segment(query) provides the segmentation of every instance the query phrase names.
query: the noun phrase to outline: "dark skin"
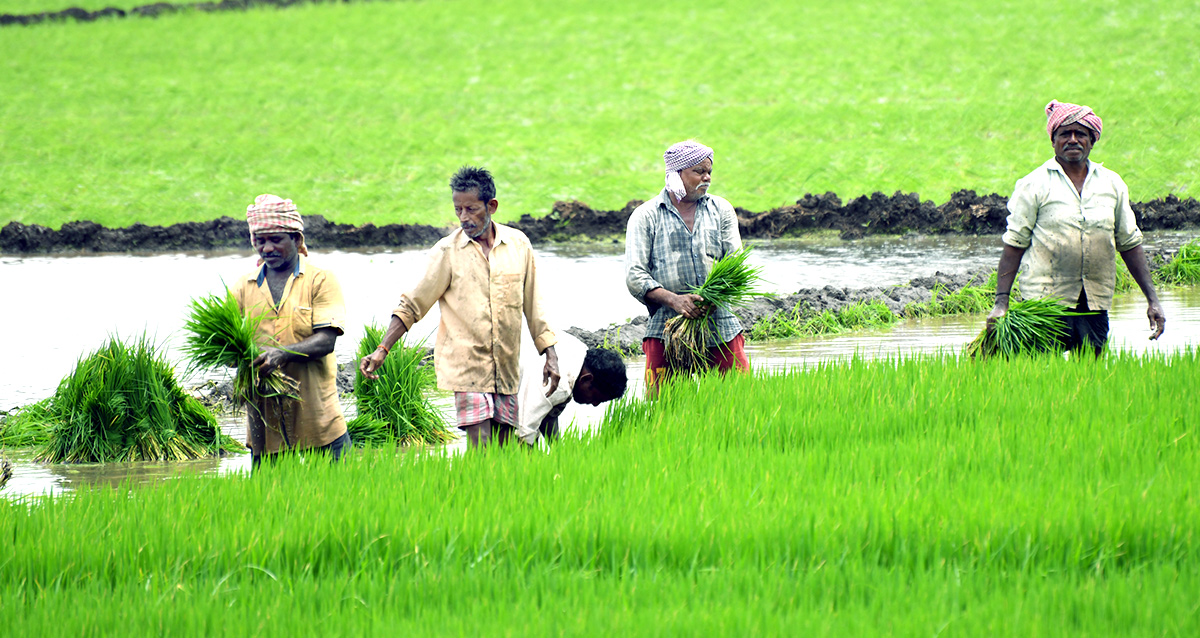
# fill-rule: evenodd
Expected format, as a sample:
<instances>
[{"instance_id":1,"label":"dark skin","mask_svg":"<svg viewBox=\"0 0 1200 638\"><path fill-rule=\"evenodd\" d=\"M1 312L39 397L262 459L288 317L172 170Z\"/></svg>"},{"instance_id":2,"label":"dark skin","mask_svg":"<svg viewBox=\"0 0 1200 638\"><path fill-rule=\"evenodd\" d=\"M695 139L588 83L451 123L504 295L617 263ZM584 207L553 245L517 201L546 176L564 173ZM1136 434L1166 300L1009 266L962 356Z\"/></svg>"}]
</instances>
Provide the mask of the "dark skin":
<instances>
[{"instance_id":1,"label":"dark skin","mask_svg":"<svg viewBox=\"0 0 1200 638\"><path fill-rule=\"evenodd\" d=\"M464 192L452 192L452 199L456 216L462 229L478 246L485 258L489 255L495 241L495 227L491 219L498 208L498 200L494 198L485 202L479 196L477 189L472 189ZM367 379L373 380L379 378L374 372L382 366L389 350L399 341L409 329L397 316L392 315L388 328L383 337L380 348L360 361L360 370ZM549 396L557 386L561 377L558 366L558 358L554 346L548 346L544 352L546 359L544 367L544 384L549 384L550 389L545 396Z\"/></svg>"},{"instance_id":2,"label":"dark skin","mask_svg":"<svg viewBox=\"0 0 1200 638\"><path fill-rule=\"evenodd\" d=\"M266 265L266 282L271 292L274 303L278 306L286 288L288 279L295 270L298 260L296 237L289 233L261 233L254 236L254 246ZM286 348L268 347L251 363L257 367L260 375L267 375L273 370L293 362L301 362L323 357L333 352L339 332L333 328L317 328L311 336L297 343L289 344ZM264 424L256 411L251 408L248 412L250 421L252 455L258 457L266 441L262 436Z\"/></svg>"},{"instance_id":3,"label":"dark skin","mask_svg":"<svg viewBox=\"0 0 1200 638\"><path fill-rule=\"evenodd\" d=\"M1089 171L1088 158L1094 143L1093 131L1085 126L1077 123L1057 128L1052 138L1055 158L1080 194ZM1152 333L1149 340L1157 340L1165 330L1165 314L1154 289L1151 274L1141 245L1119 254L1148 302L1147 315ZM985 321L989 330L998 319L1007 313L1009 306L1009 295L1025 249L1005 244L998 267L996 303Z\"/></svg>"},{"instance_id":4,"label":"dark skin","mask_svg":"<svg viewBox=\"0 0 1200 638\"><path fill-rule=\"evenodd\" d=\"M685 188L685 195L681 200L672 194L668 194L689 231L694 230L695 214L699 200L704 196L711 185L713 163L710 157L694 166L678 172ZM701 297L695 294L677 294L662 288L656 288L646 293L645 297L646 301L666 307L688 318L698 318L712 311L711 306L705 306Z\"/></svg>"}]
</instances>

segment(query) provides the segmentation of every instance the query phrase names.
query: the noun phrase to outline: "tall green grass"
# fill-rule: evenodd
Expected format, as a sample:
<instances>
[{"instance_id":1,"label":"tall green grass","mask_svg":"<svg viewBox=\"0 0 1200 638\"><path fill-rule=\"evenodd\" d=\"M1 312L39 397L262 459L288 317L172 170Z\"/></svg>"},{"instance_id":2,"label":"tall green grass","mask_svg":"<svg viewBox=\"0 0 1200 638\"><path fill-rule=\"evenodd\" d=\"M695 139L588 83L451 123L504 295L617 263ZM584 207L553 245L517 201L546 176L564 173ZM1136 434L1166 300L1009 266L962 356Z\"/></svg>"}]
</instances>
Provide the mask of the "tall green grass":
<instances>
[{"instance_id":1,"label":"tall green grass","mask_svg":"<svg viewBox=\"0 0 1200 638\"><path fill-rule=\"evenodd\" d=\"M1155 281L1161 285L1195 285L1200 283L1200 239L1193 239L1181 247L1171 260L1164 264L1154 272Z\"/></svg>"},{"instance_id":2,"label":"tall green grass","mask_svg":"<svg viewBox=\"0 0 1200 638\"><path fill-rule=\"evenodd\" d=\"M914 192L940 203L960 188L1008 194L1016 181L1052 155L1042 107L1052 98L1092 105L1107 124L1093 157L1122 174L1137 201L1168 194L1195 195L1191 151L1200 145L1200 95L1191 34L1200 31L1200 12L1184 0L1129 4L1107 0L1071 7L1070 18L1088 28L1062 29L1063 13L1031 0L833 3L810 0L755 5L727 0L604 3L542 0L459 0L438 2L371 2L121 20L5 29L0 40L0 223L14 220L51 225L86 218L108 225L181 222L240 214L256 194L270 191L294 198L303 214L321 214L341 222L454 224L446 180L463 163L484 164L499 177L500 221L549 213L554 200L579 199L601 209L619 209L632 199L648 199L662 188L662 152L673 142L694 137L716 148L713 192L755 212L791 203L807 192L835 191L844 199L874 192Z\"/></svg>"},{"instance_id":3,"label":"tall green grass","mask_svg":"<svg viewBox=\"0 0 1200 638\"><path fill-rule=\"evenodd\" d=\"M442 444L453 440L455 436L448 428L439 410L429 398L429 393L436 389L436 378L431 361L426 360L426 350L423 343L412 346L397 342L378 371L379 379L367 380L360 371L356 372L354 389L357 406L357 416L347 424L351 438L357 445L374 446L389 444ZM385 330L377 325L366 326L356 356L356 362L374 352L382 341Z\"/></svg>"},{"instance_id":4,"label":"tall green grass","mask_svg":"<svg viewBox=\"0 0 1200 638\"><path fill-rule=\"evenodd\" d=\"M194 398L187 394L177 383L172 367L144 337L131 344L114 337L93 353L80 358L74 370L62 380L53 396L8 418L4 427L5 445L39 445L39 460L65 463L155 460L182 460L214 455L223 450L241 450L240 445L221 432L214 417Z\"/></svg>"},{"instance_id":5,"label":"tall green grass","mask_svg":"<svg viewBox=\"0 0 1200 638\"><path fill-rule=\"evenodd\" d=\"M133 493L88 488L65 498L0 503L0 623L15 635L152 632L172 635L247 631L261 635L394 633L496 635L1151 635L1190 636L1200 629L1195 593L1200 587L1200 511L1195 483L1200 460L1192 398L1200 370L1196 352L1166 356L1118 354L1101 360L969 360L946 356L903 360L826 362L810 370L707 377L664 387L656 403L621 402L609 408L598 439L564 439L549 456L512 448L451 458L370 449L334 467L286 459L251 476L184 478Z\"/></svg>"}]
</instances>

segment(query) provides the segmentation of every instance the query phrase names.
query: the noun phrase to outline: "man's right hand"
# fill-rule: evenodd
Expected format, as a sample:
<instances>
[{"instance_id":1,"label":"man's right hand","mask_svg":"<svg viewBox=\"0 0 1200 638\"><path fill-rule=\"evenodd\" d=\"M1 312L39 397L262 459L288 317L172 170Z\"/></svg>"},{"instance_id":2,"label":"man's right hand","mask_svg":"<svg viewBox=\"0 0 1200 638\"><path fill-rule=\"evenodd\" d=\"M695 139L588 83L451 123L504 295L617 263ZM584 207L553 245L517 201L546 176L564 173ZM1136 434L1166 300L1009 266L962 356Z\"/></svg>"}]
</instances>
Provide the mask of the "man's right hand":
<instances>
[{"instance_id":1,"label":"man's right hand","mask_svg":"<svg viewBox=\"0 0 1200 638\"><path fill-rule=\"evenodd\" d=\"M678 294L673 297L671 301L670 306L674 311L683 316L692 319L703 317L707 313L707 309L698 305L702 300L701 296L694 294Z\"/></svg>"},{"instance_id":2,"label":"man's right hand","mask_svg":"<svg viewBox=\"0 0 1200 638\"><path fill-rule=\"evenodd\" d=\"M987 317L985 325L986 329L989 333L994 329L995 324L999 319L1007 314L1008 308L1007 304L996 303L994 307Z\"/></svg>"},{"instance_id":3,"label":"man's right hand","mask_svg":"<svg viewBox=\"0 0 1200 638\"><path fill-rule=\"evenodd\" d=\"M380 349L378 349L361 359L359 370L367 379L373 380L378 379L378 375L373 373L383 365L388 353Z\"/></svg>"}]
</instances>

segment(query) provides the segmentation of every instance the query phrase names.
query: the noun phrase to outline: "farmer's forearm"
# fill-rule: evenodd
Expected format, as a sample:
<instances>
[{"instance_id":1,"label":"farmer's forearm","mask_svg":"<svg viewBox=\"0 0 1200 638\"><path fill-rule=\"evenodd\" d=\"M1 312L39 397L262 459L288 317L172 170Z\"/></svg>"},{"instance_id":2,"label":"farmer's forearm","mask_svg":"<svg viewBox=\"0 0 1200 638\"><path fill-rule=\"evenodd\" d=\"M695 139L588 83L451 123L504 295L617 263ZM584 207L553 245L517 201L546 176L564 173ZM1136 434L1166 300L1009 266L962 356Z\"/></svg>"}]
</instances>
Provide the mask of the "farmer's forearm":
<instances>
[{"instance_id":1,"label":"farmer's forearm","mask_svg":"<svg viewBox=\"0 0 1200 638\"><path fill-rule=\"evenodd\" d=\"M291 362L310 360L326 356L334 351L337 335L337 330L332 328L323 328L318 330L311 336L299 342L281 347L286 355L286 359Z\"/></svg>"},{"instance_id":2,"label":"farmer's forearm","mask_svg":"<svg viewBox=\"0 0 1200 638\"><path fill-rule=\"evenodd\" d=\"M1149 303L1154 304L1158 303L1158 299L1146 258L1142 246L1138 245L1132 249L1119 253L1132 276Z\"/></svg>"},{"instance_id":3,"label":"farmer's forearm","mask_svg":"<svg viewBox=\"0 0 1200 638\"><path fill-rule=\"evenodd\" d=\"M1023 256L1025 249L1005 244L1000 259L997 270L997 279L996 292L998 300L1003 296L1007 302L1007 297L1010 292Z\"/></svg>"}]
</instances>

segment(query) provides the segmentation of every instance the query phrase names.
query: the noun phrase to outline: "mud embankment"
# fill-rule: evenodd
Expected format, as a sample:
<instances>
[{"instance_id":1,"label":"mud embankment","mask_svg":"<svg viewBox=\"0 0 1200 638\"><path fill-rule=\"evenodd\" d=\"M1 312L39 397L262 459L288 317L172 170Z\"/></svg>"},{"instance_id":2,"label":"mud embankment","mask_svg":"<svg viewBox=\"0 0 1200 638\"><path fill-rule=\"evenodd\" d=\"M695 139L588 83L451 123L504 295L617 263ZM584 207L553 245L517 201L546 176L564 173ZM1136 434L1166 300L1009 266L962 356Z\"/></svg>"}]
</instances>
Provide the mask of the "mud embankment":
<instances>
[{"instance_id":1,"label":"mud embankment","mask_svg":"<svg viewBox=\"0 0 1200 638\"><path fill-rule=\"evenodd\" d=\"M215 12L226 11L243 11L251 8L262 7L286 8L294 5L321 3L326 0L223 0L216 2L171 3L160 2L137 6L127 10L115 7L107 7L94 12L74 7L55 12L44 12L28 14L0 14L0 26L28 26L46 22L63 22L67 21L92 22L102 19L119 19L129 17L156 18L160 16L185 11ZM345 3L350 0L339 0Z\"/></svg>"},{"instance_id":2,"label":"mud embankment","mask_svg":"<svg viewBox=\"0 0 1200 638\"><path fill-rule=\"evenodd\" d=\"M805 195L796 204L758 213L737 208L742 237L768 239L819 231L835 231L844 239L856 239L868 235L901 233L999 235L1005 228L1007 198L996 194L979 196L972 191L959 191L941 206L922 200L915 194L874 195L858 197L844 204L835 194ZM114 230L89 221L68 222L58 231L40 225L11 222L0 230L0 253L25 254L80 252L135 252L200 251L248 248L246 225L242 220L224 217L206 222L188 222L164 227L140 224ZM604 238L622 239L629 216L641 202L635 199L618 211L596 210L579 201L557 202L545 217L522 216L513 226L523 231L534 243ZM422 246L432 245L450 229L424 225L353 225L331 222L319 215L305 215L306 241L312 247L334 249ZM1171 197L1132 204L1142 230L1167 230L1200 227L1200 201Z\"/></svg>"}]
</instances>

